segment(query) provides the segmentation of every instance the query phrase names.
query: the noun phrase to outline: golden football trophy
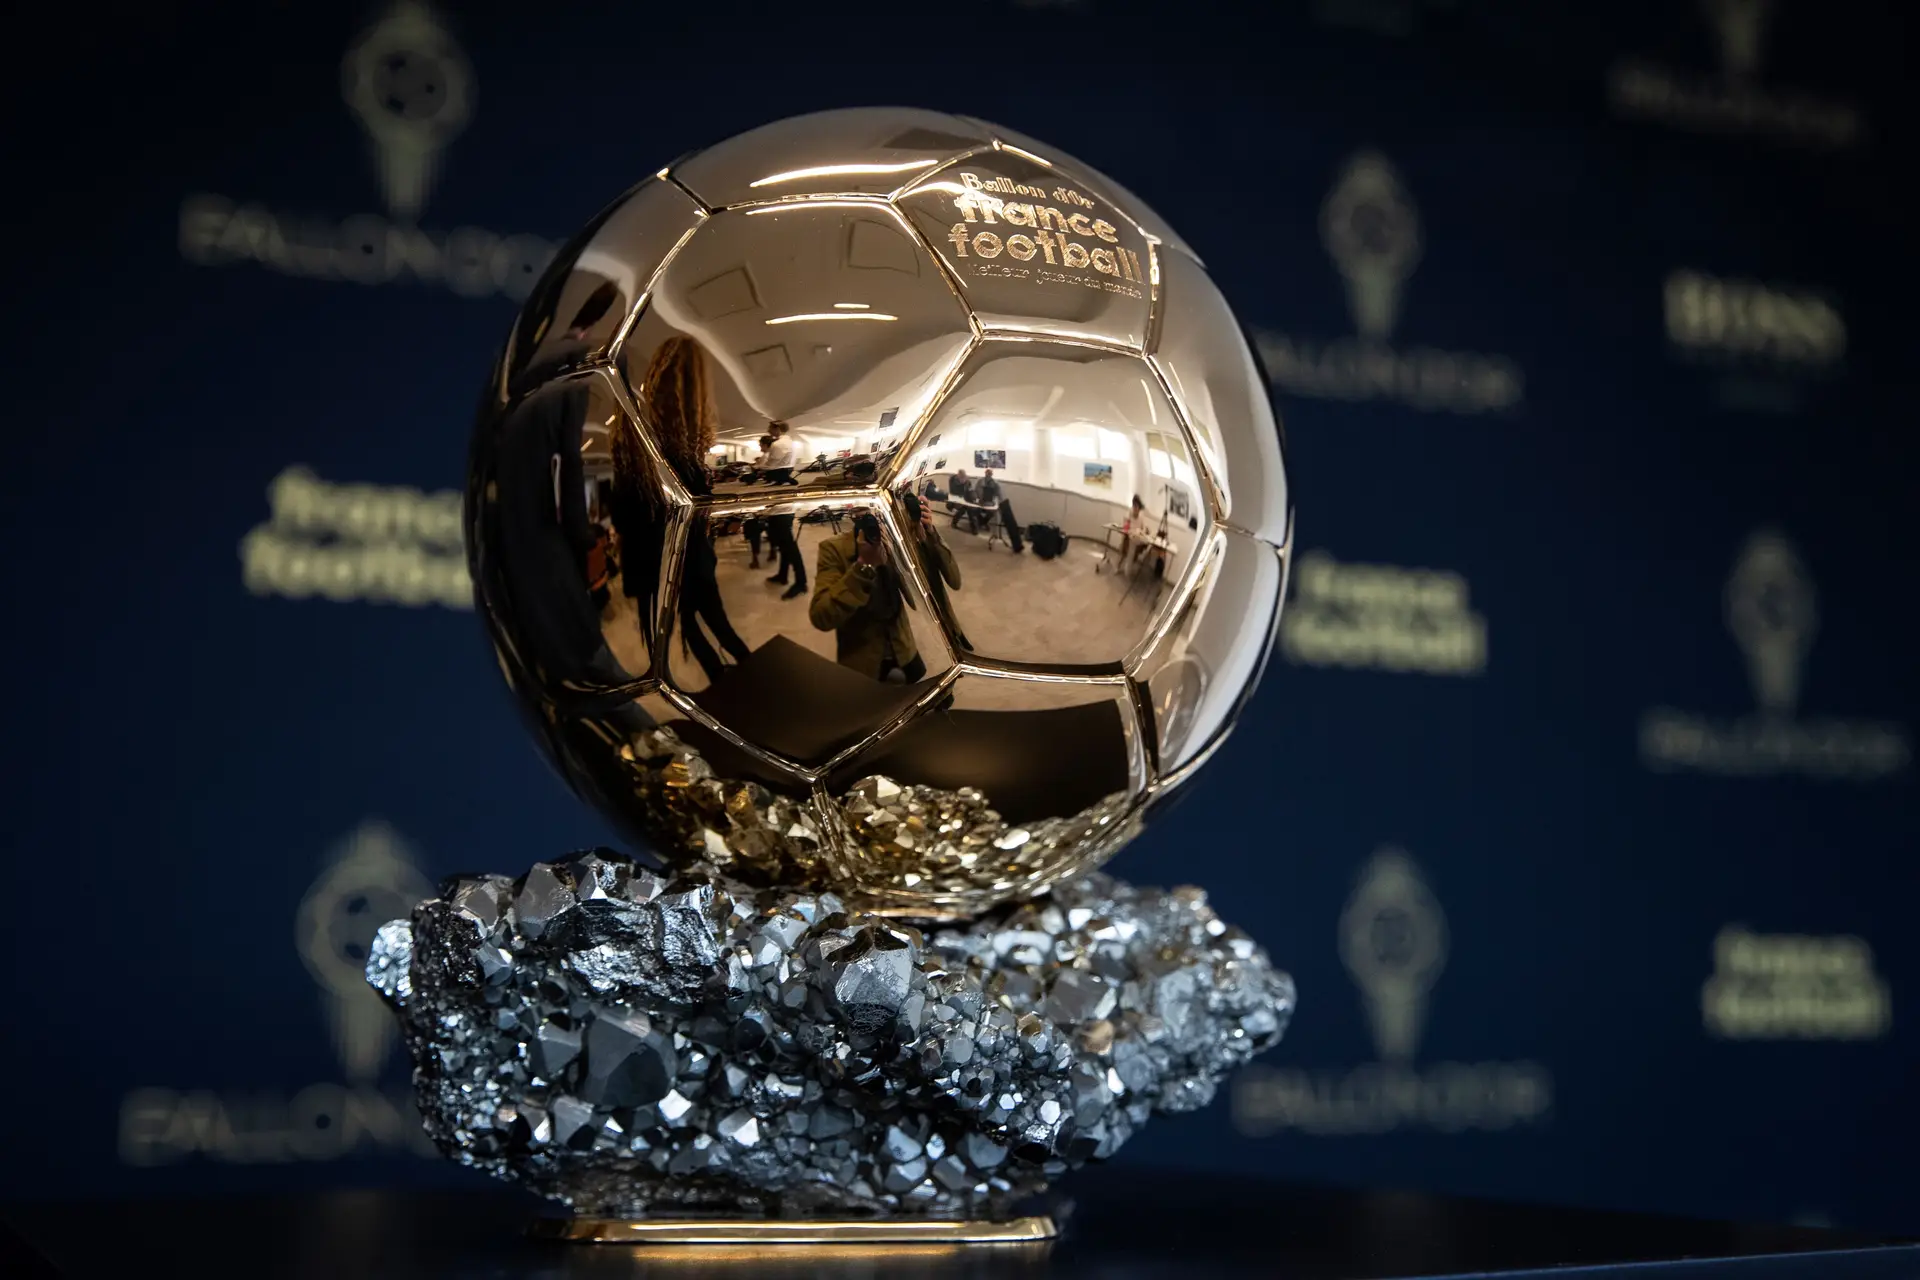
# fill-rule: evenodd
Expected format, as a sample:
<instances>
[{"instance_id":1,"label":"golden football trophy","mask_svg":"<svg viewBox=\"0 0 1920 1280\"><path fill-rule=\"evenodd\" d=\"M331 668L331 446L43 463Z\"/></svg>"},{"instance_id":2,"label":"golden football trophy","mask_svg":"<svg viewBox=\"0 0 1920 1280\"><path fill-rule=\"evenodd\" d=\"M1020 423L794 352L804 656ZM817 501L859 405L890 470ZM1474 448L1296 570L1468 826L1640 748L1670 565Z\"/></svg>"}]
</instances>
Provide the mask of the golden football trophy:
<instances>
[{"instance_id":1,"label":"golden football trophy","mask_svg":"<svg viewBox=\"0 0 1920 1280\"><path fill-rule=\"evenodd\" d=\"M462 877L379 934L368 976L400 1014L429 1131L447 1154L533 1188L574 1211L556 1233L594 1240L1032 1240L1052 1227L1014 1208L1076 1163L1109 1155L1151 1112L1203 1106L1221 1075L1278 1039L1293 1005L1292 983L1193 890L1143 890L1095 873L1219 747L1262 670L1284 596L1291 518L1279 430L1244 334L1195 254L1143 204L1103 175L1040 143L977 120L908 109L858 109L783 120L675 162L621 196L562 252L516 322L480 410L468 476L468 544L477 600L501 666L551 761L651 862L599 850L507 877Z\"/></svg>"}]
</instances>

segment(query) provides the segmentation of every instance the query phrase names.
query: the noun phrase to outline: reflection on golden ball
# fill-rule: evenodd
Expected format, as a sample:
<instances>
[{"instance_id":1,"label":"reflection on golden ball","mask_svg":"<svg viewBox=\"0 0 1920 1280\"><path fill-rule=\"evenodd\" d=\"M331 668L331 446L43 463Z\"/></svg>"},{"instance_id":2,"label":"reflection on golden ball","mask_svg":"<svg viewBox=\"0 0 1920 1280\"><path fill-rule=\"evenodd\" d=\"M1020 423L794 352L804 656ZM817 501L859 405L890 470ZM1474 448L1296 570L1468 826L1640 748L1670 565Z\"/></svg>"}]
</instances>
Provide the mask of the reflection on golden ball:
<instances>
[{"instance_id":1,"label":"reflection on golden ball","mask_svg":"<svg viewBox=\"0 0 1920 1280\"><path fill-rule=\"evenodd\" d=\"M690 156L628 191L563 250L516 323L477 424L466 516L478 600L504 671L568 781L668 864L709 863L749 882L826 884L866 907L906 916L965 916L1095 867L1134 835L1154 804L1188 779L1225 736L1269 653L1283 593L1291 514L1278 428L1258 369L1237 323L1192 250L1124 188L1041 143L972 119L906 109L862 109L786 119Z\"/></svg>"}]
</instances>

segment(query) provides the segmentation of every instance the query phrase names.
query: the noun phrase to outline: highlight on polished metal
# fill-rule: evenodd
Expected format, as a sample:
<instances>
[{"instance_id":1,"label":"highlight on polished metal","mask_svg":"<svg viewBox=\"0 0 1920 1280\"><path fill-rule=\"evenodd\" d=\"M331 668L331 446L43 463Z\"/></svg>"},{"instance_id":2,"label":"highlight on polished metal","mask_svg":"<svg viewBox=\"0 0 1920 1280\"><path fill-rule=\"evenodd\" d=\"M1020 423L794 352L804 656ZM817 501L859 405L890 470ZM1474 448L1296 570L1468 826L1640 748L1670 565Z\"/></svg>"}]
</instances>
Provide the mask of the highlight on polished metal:
<instances>
[{"instance_id":1,"label":"highlight on polished metal","mask_svg":"<svg viewBox=\"0 0 1920 1280\"><path fill-rule=\"evenodd\" d=\"M1032 894L1102 863L1220 745L1259 674L1277 628L1292 520L1279 430L1260 374L1236 320L1198 258L1142 203L1101 174L1042 144L977 120L909 109L859 109L787 119L697 153L641 182L596 218L555 261L512 330L478 421L466 506L472 571L501 667L568 780L669 866L707 865L751 885L829 884L857 907L905 917L959 917Z\"/></svg>"},{"instance_id":2,"label":"highlight on polished metal","mask_svg":"<svg viewBox=\"0 0 1920 1280\"><path fill-rule=\"evenodd\" d=\"M1003 1221L902 1218L852 1219L820 1222L773 1219L650 1220L573 1217L546 1217L535 1220L529 1233L537 1238L589 1243L632 1244L772 1245L911 1246L921 1247L969 1244L1035 1245L1057 1238L1057 1227L1049 1216L1025 1216ZM802 1255L809 1263L823 1261L815 1248Z\"/></svg>"}]
</instances>

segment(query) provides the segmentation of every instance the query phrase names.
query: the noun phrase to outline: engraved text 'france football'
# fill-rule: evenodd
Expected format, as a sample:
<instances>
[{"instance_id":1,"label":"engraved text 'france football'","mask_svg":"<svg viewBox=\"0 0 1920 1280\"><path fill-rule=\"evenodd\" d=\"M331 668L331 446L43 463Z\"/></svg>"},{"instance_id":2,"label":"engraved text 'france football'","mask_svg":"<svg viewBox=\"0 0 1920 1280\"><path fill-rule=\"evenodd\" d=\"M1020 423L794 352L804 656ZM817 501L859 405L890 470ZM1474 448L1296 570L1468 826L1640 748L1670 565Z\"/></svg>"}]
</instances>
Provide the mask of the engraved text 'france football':
<instances>
[{"instance_id":1,"label":"engraved text 'france football'","mask_svg":"<svg viewBox=\"0 0 1920 1280\"><path fill-rule=\"evenodd\" d=\"M1148 277L1136 253L1118 243L1118 226L1092 213L1098 203L1069 186L1057 186L1050 191L1002 177L984 180L972 172L961 171L962 190L952 202L964 220L954 223L947 236L958 258L974 260L968 266L977 275L995 274L1044 282L1082 284L1140 299ZM1012 262L987 266L1003 255ZM1110 279L1092 279L1091 272Z\"/></svg>"}]
</instances>

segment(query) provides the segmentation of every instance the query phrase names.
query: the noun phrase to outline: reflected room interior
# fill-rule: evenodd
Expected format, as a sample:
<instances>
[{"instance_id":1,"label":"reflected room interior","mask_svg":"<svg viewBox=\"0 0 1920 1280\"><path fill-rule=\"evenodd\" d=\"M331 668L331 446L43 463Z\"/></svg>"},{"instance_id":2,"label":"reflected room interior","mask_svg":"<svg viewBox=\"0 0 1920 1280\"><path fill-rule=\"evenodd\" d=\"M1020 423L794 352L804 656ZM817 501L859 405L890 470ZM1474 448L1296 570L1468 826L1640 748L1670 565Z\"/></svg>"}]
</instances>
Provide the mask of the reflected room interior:
<instances>
[{"instance_id":1,"label":"reflected room interior","mask_svg":"<svg viewBox=\"0 0 1920 1280\"><path fill-rule=\"evenodd\" d=\"M982 785L1010 820L1072 813L1114 791L1139 790L1135 718L1121 677L1125 660L1143 650L1209 533L1191 456L1145 363L1133 360L1124 378L1103 364L1124 358L1052 344L1043 356L1026 344L988 344L914 444L890 405L859 421L847 415L795 415L786 422L810 461L787 481L767 481L762 463L767 424L725 376L713 378L716 430L693 488L707 488L682 520L678 562L656 566L612 539L612 566L600 595L606 644L629 674L653 671L646 636L663 633L658 674L685 698L648 700L722 772L800 793L806 784L748 747L841 782L847 765L928 786ZM875 537L898 586L888 654L873 654L873 601L837 620L819 607L822 572L848 572L852 543ZM614 449L627 422L609 396L584 436L585 477L600 513L616 485ZM796 596L775 542L787 524L809 589ZM687 608L690 574L709 574L719 608ZM871 760L847 752L907 722L917 708L925 711ZM1016 764L996 787L967 782L989 758ZM652 573L676 606L643 616ZM1078 761L1086 785L1069 785L1062 760Z\"/></svg>"}]
</instances>

